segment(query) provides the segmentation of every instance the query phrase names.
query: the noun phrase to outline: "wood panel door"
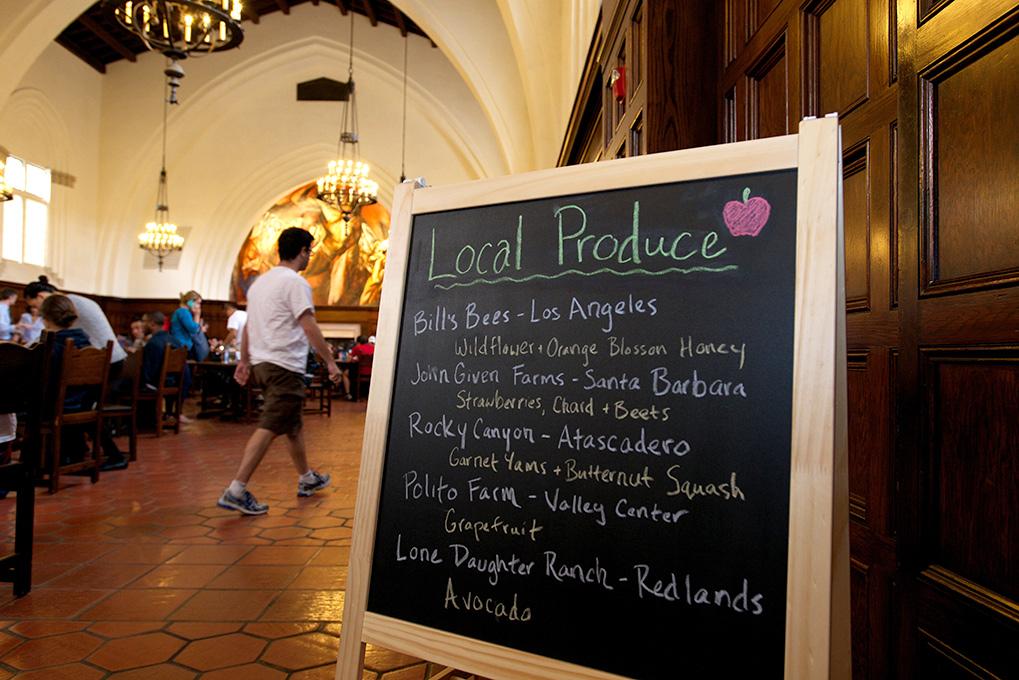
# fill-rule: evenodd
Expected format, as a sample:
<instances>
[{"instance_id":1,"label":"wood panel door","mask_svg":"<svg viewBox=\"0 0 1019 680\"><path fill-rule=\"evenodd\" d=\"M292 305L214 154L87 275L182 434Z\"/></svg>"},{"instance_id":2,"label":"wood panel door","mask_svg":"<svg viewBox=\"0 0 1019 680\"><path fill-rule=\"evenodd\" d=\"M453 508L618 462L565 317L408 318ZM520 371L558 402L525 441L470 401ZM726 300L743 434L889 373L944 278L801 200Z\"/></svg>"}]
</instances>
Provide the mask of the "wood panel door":
<instances>
[{"instance_id":1,"label":"wood panel door","mask_svg":"<svg viewBox=\"0 0 1019 680\"><path fill-rule=\"evenodd\" d=\"M1019 226L1019 4L1011 0L911 0L899 3L900 233L902 344L898 369L901 404L899 522L903 610L898 671L902 677L945 678L1002 678L1019 676Z\"/></svg>"},{"instance_id":2,"label":"wood panel door","mask_svg":"<svg viewBox=\"0 0 1019 680\"><path fill-rule=\"evenodd\" d=\"M896 230L897 58L894 3L883 0L725 0L722 57L724 66L719 92L720 135L729 142L794 132L801 117L838 112L843 134L844 217L847 333L852 646L853 676L859 679L888 677L893 674L897 546L893 498L894 492L897 364L899 360L898 252Z\"/></svg>"}]
</instances>

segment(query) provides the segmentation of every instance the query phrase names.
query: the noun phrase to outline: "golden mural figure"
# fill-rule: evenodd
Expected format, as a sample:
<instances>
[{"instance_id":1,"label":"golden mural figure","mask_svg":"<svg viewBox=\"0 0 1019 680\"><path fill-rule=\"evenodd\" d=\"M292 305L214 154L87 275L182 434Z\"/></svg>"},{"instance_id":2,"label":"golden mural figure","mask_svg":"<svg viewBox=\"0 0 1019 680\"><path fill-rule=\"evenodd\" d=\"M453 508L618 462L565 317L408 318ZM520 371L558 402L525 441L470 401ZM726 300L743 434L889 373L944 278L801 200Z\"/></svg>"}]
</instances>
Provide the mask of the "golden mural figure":
<instances>
[{"instance_id":1,"label":"golden mural figure","mask_svg":"<svg viewBox=\"0 0 1019 680\"><path fill-rule=\"evenodd\" d=\"M387 255L390 221L389 211L379 204L364 207L347 222L343 221L339 210L316 198L317 185L313 182L293 191L270 208L253 228L242 246L234 268L231 284L231 298L240 303L245 303L247 290L258 276L278 264L276 242L280 233L286 228L297 227L308 230L314 237L310 265L302 274L310 283L315 305L362 306L378 306Z\"/></svg>"}]
</instances>

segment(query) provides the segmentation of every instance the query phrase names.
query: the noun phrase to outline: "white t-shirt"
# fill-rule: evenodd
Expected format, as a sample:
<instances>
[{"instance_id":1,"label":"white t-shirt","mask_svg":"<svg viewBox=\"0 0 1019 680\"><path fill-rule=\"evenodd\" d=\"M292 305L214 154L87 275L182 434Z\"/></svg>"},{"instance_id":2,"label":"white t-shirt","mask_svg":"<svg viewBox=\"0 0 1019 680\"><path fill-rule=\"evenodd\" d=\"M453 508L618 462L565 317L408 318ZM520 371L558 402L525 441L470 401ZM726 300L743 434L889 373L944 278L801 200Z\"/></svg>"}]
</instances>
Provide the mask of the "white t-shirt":
<instances>
[{"instance_id":1,"label":"white t-shirt","mask_svg":"<svg viewBox=\"0 0 1019 680\"><path fill-rule=\"evenodd\" d=\"M78 318L72 327L81 328L89 338L91 346L104 350L108 341L113 341L111 364L126 359L126 351L121 347L105 314L99 305L91 299L72 293L65 294L74 305L77 312Z\"/></svg>"},{"instance_id":2,"label":"white t-shirt","mask_svg":"<svg viewBox=\"0 0 1019 680\"><path fill-rule=\"evenodd\" d=\"M227 330L235 330L238 344L240 343L244 327L248 318L247 312L238 309L230 315L227 321Z\"/></svg>"},{"instance_id":3,"label":"white t-shirt","mask_svg":"<svg viewBox=\"0 0 1019 680\"><path fill-rule=\"evenodd\" d=\"M277 266L257 278L248 291L248 320L247 329L250 364L271 363L303 375L306 369L309 344L306 334L298 322L299 317L307 311L314 310L310 285L295 271L287 267Z\"/></svg>"}]
</instances>

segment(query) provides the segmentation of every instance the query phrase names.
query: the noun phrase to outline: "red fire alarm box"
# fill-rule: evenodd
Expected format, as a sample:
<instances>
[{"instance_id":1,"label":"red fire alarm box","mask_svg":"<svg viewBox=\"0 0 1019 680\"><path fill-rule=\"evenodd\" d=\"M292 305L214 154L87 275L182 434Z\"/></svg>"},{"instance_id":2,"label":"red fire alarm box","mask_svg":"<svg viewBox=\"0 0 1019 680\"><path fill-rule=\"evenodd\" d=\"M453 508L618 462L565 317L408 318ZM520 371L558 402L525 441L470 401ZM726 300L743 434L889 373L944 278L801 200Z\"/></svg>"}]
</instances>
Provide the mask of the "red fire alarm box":
<instances>
[{"instance_id":1,"label":"red fire alarm box","mask_svg":"<svg viewBox=\"0 0 1019 680\"><path fill-rule=\"evenodd\" d=\"M614 96L618 102L624 101L626 96L626 66L619 66L612 69L609 81Z\"/></svg>"}]
</instances>

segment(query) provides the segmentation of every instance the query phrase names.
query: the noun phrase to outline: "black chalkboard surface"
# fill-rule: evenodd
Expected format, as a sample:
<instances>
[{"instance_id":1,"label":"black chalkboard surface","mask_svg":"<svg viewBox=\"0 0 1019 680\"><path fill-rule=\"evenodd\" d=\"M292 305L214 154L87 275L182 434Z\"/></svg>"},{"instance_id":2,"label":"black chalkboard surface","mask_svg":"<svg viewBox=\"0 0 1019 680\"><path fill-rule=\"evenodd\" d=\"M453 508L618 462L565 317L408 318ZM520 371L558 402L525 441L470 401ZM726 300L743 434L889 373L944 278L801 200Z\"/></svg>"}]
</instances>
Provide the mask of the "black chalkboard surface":
<instances>
[{"instance_id":1,"label":"black chalkboard surface","mask_svg":"<svg viewBox=\"0 0 1019 680\"><path fill-rule=\"evenodd\" d=\"M783 676L789 512L797 172L785 170L420 214L414 217L368 597L367 611L621 675L642 678Z\"/></svg>"}]
</instances>

